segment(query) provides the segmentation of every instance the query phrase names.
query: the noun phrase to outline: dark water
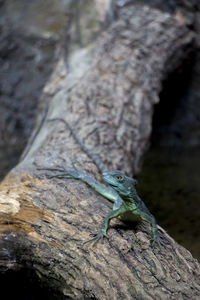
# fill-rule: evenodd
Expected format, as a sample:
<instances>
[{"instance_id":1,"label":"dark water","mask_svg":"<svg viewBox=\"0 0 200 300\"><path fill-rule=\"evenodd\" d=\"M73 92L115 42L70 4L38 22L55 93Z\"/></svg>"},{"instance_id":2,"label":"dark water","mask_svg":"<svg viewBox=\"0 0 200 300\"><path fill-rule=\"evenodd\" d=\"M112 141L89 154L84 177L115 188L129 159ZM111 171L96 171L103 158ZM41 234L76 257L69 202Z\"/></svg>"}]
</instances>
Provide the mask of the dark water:
<instances>
[{"instance_id":1,"label":"dark water","mask_svg":"<svg viewBox=\"0 0 200 300\"><path fill-rule=\"evenodd\" d=\"M156 217L158 223L179 243L189 250L195 258L200 259L200 147L186 149L179 151L175 149L167 149L163 147L153 147L146 153L142 171L138 178L139 180L138 191L144 201Z\"/></svg>"},{"instance_id":2,"label":"dark water","mask_svg":"<svg viewBox=\"0 0 200 300\"><path fill-rule=\"evenodd\" d=\"M13 145L8 143L3 146L0 147L0 180L2 180L6 175L9 171L11 169L18 163L19 159L25 145L19 144L21 143Z\"/></svg>"}]
</instances>

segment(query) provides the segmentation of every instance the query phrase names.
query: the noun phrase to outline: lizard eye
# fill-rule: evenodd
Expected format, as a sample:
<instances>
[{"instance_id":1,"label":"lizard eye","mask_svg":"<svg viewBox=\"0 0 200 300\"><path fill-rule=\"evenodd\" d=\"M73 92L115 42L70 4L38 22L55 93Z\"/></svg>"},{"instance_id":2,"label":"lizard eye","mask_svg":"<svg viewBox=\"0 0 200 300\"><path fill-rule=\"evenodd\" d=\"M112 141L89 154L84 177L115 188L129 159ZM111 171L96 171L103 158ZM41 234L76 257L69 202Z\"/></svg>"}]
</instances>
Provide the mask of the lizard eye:
<instances>
[{"instance_id":1,"label":"lizard eye","mask_svg":"<svg viewBox=\"0 0 200 300\"><path fill-rule=\"evenodd\" d=\"M116 178L119 182L122 178L122 176L116 176Z\"/></svg>"}]
</instances>

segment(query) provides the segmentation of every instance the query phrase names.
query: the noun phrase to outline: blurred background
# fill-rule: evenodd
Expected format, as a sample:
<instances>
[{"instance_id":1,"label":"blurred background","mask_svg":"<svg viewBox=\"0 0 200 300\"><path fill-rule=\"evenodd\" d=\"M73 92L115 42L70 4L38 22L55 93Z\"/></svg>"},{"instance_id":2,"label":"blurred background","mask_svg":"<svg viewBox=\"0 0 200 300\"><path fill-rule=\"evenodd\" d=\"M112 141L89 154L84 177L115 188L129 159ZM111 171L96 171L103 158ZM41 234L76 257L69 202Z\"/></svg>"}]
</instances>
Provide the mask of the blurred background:
<instances>
[{"instance_id":1,"label":"blurred background","mask_svg":"<svg viewBox=\"0 0 200 300\"><path fill-rule=\"evenodd\" d=\"M3 178L11 168L17 164L34 127L38 106L38 101L41 97L45 85L51 75L60 53L64 51L67 58L77 49L95 40L101 31L113 21L112 1L99 1L36 0L32 1L0 0L0 113L0 177ZM142 168L138 178L139 182L138 189L140 196L156 217L159 224L178 242L187 248L196 258L200 259L200 135L200 57L199 53L200 41L200 7L196 14L196 21L189 26L193 26L196 33L196 46L190 53L182 66L164 79L160 95L160 101L155 107L152 122L153 126L149 149L144 156ZM159 9L164 9L170 13L175 13L178 5L183 5L181 1L158 1L147 1ZM107 21L102 24L105 19L105 11L107 11ZM188 9L188 13L194 13Z\"/></svg>"}]
</instances>

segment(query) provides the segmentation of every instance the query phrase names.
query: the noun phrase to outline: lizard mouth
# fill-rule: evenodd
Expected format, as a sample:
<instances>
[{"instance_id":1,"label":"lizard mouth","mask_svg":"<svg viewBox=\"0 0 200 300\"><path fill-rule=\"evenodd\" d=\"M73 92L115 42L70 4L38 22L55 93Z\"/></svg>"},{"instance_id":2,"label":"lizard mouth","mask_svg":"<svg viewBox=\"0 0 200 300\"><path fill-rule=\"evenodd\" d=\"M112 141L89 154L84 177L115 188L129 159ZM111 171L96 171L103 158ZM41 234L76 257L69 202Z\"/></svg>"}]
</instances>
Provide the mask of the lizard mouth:
<instances>
[{"instance_id":1,"label":"lizard mouth","mask_svg":"<svg viewBox=\"0 0 200 300\"><path fill-rule=\"evenodd\" d=\"M111 177L113 176L110 176L110 174L106 172L103 173L103 178L106 183L112 187L116 189L118 187L118 183Z\"/></svg>"},{"instance_id":2,"label":"lizard mouth","mask_svg":"<svg viewBox=\"0 0 200 300\"><path fill-rule=\"evenodd\" d=\"M118 185L113 183L109 183L109 185L111 185L113 187L117 187Z\"/></svg>"},{"instance_id":3,"label":"lizard mouth","mask_svg":"<svg viewBox=\"0 0 200 300\"><path fill-rule=\"evenodd\" d=\"M115 188L117 187L117 184L115 183L107 177L105 175L104 177L104 181L112 187Z\"/></svg>"}]
</instances>

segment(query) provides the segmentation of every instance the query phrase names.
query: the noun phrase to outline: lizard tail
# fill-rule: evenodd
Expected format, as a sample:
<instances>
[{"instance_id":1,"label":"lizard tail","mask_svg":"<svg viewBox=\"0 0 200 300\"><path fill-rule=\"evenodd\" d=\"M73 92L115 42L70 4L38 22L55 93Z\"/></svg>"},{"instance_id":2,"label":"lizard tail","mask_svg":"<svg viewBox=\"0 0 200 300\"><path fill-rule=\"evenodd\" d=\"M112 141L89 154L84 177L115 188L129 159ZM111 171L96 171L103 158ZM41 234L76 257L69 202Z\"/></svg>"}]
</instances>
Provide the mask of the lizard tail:
<instances>
[{"instance_id":1,"label":"lizard tail","mask_svg":"<svg viewBox=\"0 0 200 300\"><path fill-rule=\"evenodd\" d=\"M46 121L60 121L64 123L67 128L68 129L69 129L76 142L78 143L83 151L88 154L88 155L92 160L98 168L99 169L101 173L107 172L108 170L99 157L86 147L85 145L80 139L77 135L75 131L69 123L65 120L61 118L52 118L54 119L49 119Z\"/></svg>"}]
</instances>

